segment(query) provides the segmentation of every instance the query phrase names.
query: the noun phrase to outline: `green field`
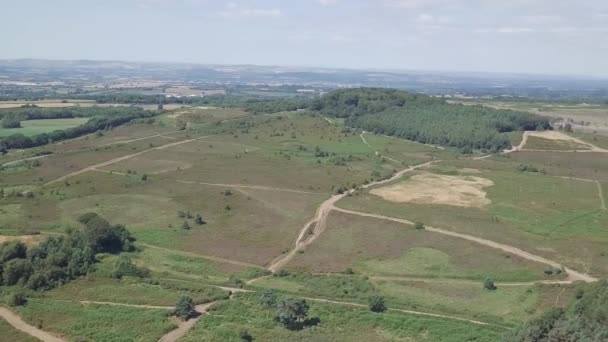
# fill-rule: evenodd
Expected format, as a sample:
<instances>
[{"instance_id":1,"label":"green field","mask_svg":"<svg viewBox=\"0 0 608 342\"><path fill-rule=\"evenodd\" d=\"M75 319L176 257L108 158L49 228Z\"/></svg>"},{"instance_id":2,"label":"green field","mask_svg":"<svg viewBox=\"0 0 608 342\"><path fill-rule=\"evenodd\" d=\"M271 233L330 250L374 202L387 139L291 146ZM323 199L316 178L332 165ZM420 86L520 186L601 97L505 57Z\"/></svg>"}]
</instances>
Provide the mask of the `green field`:
<instances>
[{"instance_id":1,"label":"green field","mask_svg":"<svg viewBox=\"0 0 608 342\"><path fill-rule=\"evenodd\" d=\"M86 304L38 299L31 299L25 306L20 307L18 311L22 318L31 324L39 326L49 331L64 335L71 340L84 339L98 341L147 341L156 340L176 326L166 317L166 310L133 308L129 307L108 305Z\"/></svg>"},{"instance_id":2,"label":"green field","mask_svg":"<svg viewBox=\"0 0 608 342\"><path fill-rule=\"evenodd\" d=\"M180 341L241 341L246 334L258 341L496 341L512 327L556 307L564 307L576 294L576 285L535 283L568 280L566 272L490 244L414 227L414 222L515 247L597 277L608 277L608 215L599 193L608 201L608 158L601 152L517 152L480 159L482 151L468 154L345 127L342 120L329 120L315 113L297 112L253 115L240 109L192 107L165 112L152 120L139 121L92 135L0 156L0 242L35 232L42 233L24 239L30 249L26 256L36 255L34 247L49 236L72 235L84 228L79 216L95 212L113 224L123 224L135 239L135 249L121 252L146 272L115 279L118 252L98 253L90 271L44 291L24 290L29 301L15 309L26 322L71 340L110 341L154 341L176 327L176 320L168 316L169 309L136 307L140 305L174 307L180 294L187 293L195 304L212 303L210 315L204 315ZM321 323L298 331L288 330L274 319L276 308L263 307L258 300L261 291L276 288L279 300L290 296L308 299L311 317ZM397 171L433 160L432 164L381 184L365 188L367 184L391 177ZM380 314L367 309L369 297L380 294L390 310ZM0 321L0 339L30 340ZM551 141L531 138L526 148L562 150ZM577 137L603 147L604 138L576 133ZM4 301L26 281L0 289ZM482 284L487 277L496 282L497 290L487 290ZM335 206L360 213L334 211L328 199L336 200ZM271 271L283 257L289 258L274 275ZM508 135L514 145L522 138L522 132ZM65 268L69 261L58 258L54 262ZM377 189L394 191L382 198ZM386 216L365 218L361 213ZM483 326L469 320L491 323ZM37 160L22 159L45 155Z\"/></svg>"},{"instance_id":3,"label":"green field","mask_svg":"<svg viewBox=\"0 0 608 342\"><path fill-rule=\"evenodd\" d=\"M499 328L479 326L462 322L422 317L398 313L375 314L361 308L337 305L331 305L311 302L311 317L319 318L319 326L296 332L291 332L281 327L273 321L266 309L258 304L255 295L240 295L234 300L222 303L214 308L211 315L200 321L183 341L241 341L240 332L245 330L257 341L291 341L295 340L308 341L407 341L411 340L422 341L495 341L503 330Z\"/></svg>"},{"instance_id":4,"label":"green field","mask_svg":"<svg viewBox=\"0 0 608 342\"><path fill-rule=\"evenodd\" d=\"M0 128L0 138L14 134L22 134L26 136L31 136L43 133L51 132L57 130L62 130L78 126L85 123L90 119L87 118L70 118L66 119L49 119L31 120L21 121L21 128L14 128L10 129L4 128Z\"/></svg>"}]
</instances>

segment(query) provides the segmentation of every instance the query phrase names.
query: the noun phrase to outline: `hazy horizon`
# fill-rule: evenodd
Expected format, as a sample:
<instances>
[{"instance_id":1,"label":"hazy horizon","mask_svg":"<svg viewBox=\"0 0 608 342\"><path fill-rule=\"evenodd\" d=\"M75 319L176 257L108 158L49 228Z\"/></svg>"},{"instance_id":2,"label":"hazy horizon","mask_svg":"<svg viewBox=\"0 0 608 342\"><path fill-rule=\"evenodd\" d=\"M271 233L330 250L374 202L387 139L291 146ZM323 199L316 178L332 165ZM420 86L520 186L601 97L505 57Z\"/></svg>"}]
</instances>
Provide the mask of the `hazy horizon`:
<instances>
[{"instance_id":1,"label":"hazy horizon","mask_svg":"<svg viewBox=\"0 0 608 342\"><path fill-rule=\"evenodd\" d=\"M17 59L80 60L297 67L434 72L497 73L607 78L608 71L608 3L598 0L583 0L574 4L564 0L518 0L505 3L482 0L302 0L285 3L275 0L214 1L206 0L130 0L88 1L60 0L52 3L24 0L4 3L5 10L28 14L28 25L24 26L18 16L7 16L0 24L0 36L5 44L0 59Z\"/></svg>"}]
</instances>

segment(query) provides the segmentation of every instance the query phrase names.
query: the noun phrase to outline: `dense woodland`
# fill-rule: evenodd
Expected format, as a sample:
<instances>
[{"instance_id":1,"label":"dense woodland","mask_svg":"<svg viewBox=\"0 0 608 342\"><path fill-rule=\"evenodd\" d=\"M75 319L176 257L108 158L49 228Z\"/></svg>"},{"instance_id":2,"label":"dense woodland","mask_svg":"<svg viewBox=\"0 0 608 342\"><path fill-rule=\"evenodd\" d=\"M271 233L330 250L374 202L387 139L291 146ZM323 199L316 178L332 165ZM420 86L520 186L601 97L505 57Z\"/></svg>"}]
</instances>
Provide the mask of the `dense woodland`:
<instances>
[{"instance_id":1,"label":"dense woodland","mask_svg":"<svg viewBox=\"0 0 608 342\"><path fill-rule=\"evenodd\" d=\"M46 290L54 287L86 274L93 270L97 253L117 253L134 250L134 240L124 226L111 224L101 217L94 213L88 213L81 216L78 221L82 223L82 228L69 231L66 236L49 237L41 242L38 246L28 248L21 241L6 242L0 245L0 285L15 286L32 290ZM129 274L128 268L137 268L133 265L121 265L114 271ZM20 298L15 298L18 302Z\"/></svg>"},{"instance_id":2,"label":"dense woodland","mask_svg":"<svg viewBox=\"0 0 608 342\"><path fill-rule=\"evenodd\" d=\"M305 108L310 110L317 111L328 117L344 118L347 125L380 134L390 135L424 143L453 147L468 151L476 149L496 151L511 147L508 137L503 133L521 130L539 130L550 129L550 119L529 113L509 110L500 110L479 106L471 106L448 104L444 99L420 94L415 94L393 89L367 88L338 90L314 100L288 99L261 101L252 101L244 105L247 110L255 112L275 112Z\"/></svg>"},{"instance_id":3,"label":"dense woodland","mask_svg":"<svg viewBox=\"0 0 608 342\"><path fill-rule=\"evenodd\" d=\"M147 118L157 115L157 113L133 107L98 108L91 107L89 108L24 108L0 110L0 116L3 122L7 120L15 121L39 119L69 118L78 117L92 117L89 121L77 127L40 134L31 137L27 137L22 134L14 134L4 138L0 139L0 153L9 149L18 149L42 146L50 143L74 138L125 124L136 119Z\"/></svg>"},{"instance_id":4,"label":"dense woodland","mask_svg":"<svg viewBox=\"0 0 608 342\"><path fill-rule=\"evenodd\" d=\"M562 341L567 342L571 341L600 342L608 341L608 281L604 280L597 283L587 285L578 289L575 300L565 309L555 309L546 313L541 317L525 324L509 334L503 341L508 342L541 342Z\"/></svg>"}]
</instances>

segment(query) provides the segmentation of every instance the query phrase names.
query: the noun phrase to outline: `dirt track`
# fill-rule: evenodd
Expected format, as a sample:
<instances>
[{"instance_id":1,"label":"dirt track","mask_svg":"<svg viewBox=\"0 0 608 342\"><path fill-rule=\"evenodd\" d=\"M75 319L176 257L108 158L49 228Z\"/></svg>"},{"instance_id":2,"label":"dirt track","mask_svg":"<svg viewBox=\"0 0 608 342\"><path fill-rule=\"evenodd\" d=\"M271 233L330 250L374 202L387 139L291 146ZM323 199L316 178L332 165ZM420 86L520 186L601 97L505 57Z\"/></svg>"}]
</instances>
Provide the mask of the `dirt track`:
<instances>
[{"instance_id":1,"label":"dirt track","mask_svg":"<svg viewBox=\"0 0 608 342\"><path fill-rule=\"evenodd\" d=\"M24 321L17 315L13 312L3 307L0 307L0 316L7 321L10 325L19 330L44 342L65 342L67 341L54 335L37 328L29 324Z\"/></svg>"},{"instance_id":2,"label":"dirt track","mask_svg":"<svg viewBox=\"0 0 608 342\"><path fill-rule=\"evenodd\" d=\"M426 230L432 232L467 240L512 254L516 255L525 259L558 268L563 267L563 265L551 260L545 258L522 250L516 247L502 244L489 240L466 234L458 233L434 227L426 226ZM335 207L332 209L342 212L355 215L393 221L409 225L414 225L414 222L408 220L380 215L359 212ZM568 275L568 280L570 283L576 281L594 282L599 279L587 274L578 272L564 266L564 269Z\"/></svg>"},{"instance_id":3,"label":"dirt track","mask_svg":"<svg viewBox=\"0 0 608 342\"><path fill-rule=\"evenodd\" d=\"M182 337L186 335L189 330L205 315L206 315L209 308L217 302L212 302L207 304L199 305L195 306L195 310L199 313L197 316L186 321L182 321L178 323L178 327L161 337L158 341L161 342L174 342L178 340Z\"/></svg>"},{"instance_id":4,"label":"dirt track","mask_svg":"<svg viewBox=\"0 0 608 342\"><path fill-rule=\"evenodd\" d=\"M270 271L275 272L282 267L293 258L298 251L307 246L316 240L326 228L326 221L329 214L335 208L335 203L353 191L351 190L342 194L334 195L320 205L314 217L303 226L295 242L294 247L289 252L278 257L273 260L268 267ZM438 161L431 161L425 163L410 167L395 173L392 177L385 180L374 182L361 187L366 188L373 186L385 184L400 178L404 174L415 170L421 168L429 166Z\"/></svg>"},{"instance_id":5,"label":"dirt track","mask_svg":"<svg viewBox=\"0 0 608 342\"><path fill-rule=\"evenodd\" d=\"M110 160L86 167L82 169L69 173L54 180L48 182L43 185L46 186L54 183L63 181L72 177L85 173L89 171L93 171L94 169L106 166L135 157L154 150L160 150L202 139L209 137L210 136L204 136L202 137L175 142L151 148L135 153L120 157L115 158Z\"/></svg>"},{"instance_id":6,"label":"dirt track","mask_svg":"<svg viewBox=\"0 0 608 342\"><path fill-rule=\"evenodd\" d=\"M425 316L455 320L471 323L479 325L496 325L489 323L475 320L453 316L438 314L429 313L417 311L401 309L388 309L388 311L398 312L416 315ZM336 301L332 300L318 298L304 297L304 299L312 301L326 303L343 305L359 307L368 308L368 305L361 304L357 303Z\"/></svg>"}]
</instances>

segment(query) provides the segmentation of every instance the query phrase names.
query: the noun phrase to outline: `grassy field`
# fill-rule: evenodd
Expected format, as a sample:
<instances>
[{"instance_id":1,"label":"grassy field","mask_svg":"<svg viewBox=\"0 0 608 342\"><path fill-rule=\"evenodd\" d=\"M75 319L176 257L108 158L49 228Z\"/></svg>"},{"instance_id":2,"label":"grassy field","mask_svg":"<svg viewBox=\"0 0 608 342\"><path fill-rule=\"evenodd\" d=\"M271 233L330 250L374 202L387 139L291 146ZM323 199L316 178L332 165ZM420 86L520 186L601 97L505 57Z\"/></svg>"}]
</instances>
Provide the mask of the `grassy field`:
<instances>
[{"instance_id":1,"label":"grassy field","mask_svg":"<svg viewBox=\"0 0 608 342\"><path fill-rule=\"evenodd\" d=\"M156 340L176 326L169 320L166 314L166 310L134 308L130 307L92 304L83 304L42 299L30 299L26 305L19 308L18 312L24 320L33 325L39 326L46 330L64 335L70 340L117 341L149 341Z\"/></svg>"},{"instance_id":2,"label":"grassy field","mask_svg":"<svg viewBox=\"0 0 608 342\"><path fill-rule=\"evenodd\" d=\"M338 203L342 207L365 212L380 213L390 216L406 218L413 221L418 221L432 226L464 232L509 244L543 255L548 255L567 264L598 274L608 274L608 270L602 261L608 234L604 228L608 222L608 212L601 210L597 186L592 182L565 179L535 174L510 171L488 171L476 175L493 181L495 185L487 188L487 198L491 200L491 204L482 208L465 208L457 206L390 202L372 194L363 193L350 197Z\"/></svg>"},{"instance_id":3,"label":"grassy field","mask_svg":"<svg viewBox=\"0 0 608 342\"><path fill-rule=\"evenodd\" d=\"M389 221L333 211L328 216L326 230L287 263L286 272L271 276L264 268L289 250L305 225L332 194L392 175L407 166L442 159L429 168L412 172L384 186L392 186L427 177L445 182L422 184L438 191L427 196L447 196L437 203L421 197L399 203L361 189L337 202L338 207L411 220L512 245L595 275L608 276L608 211L602 209L596 178L608 200L608 163L603 153L518 152L481 160L419 143L349 129L309 113L281 113L255 116L237 109L183 108L158 116L153 122L130 124L98 134L0 156L0 187L5 192L0 201L0 235L18 235L41 230L37 238L79 227L77 216L94 211L114 223L124 224L137 240L138 252L128 253L134 263L150 270L149 278L110 278L117 255L98 255L97 271L36 296L18 310L28 322L72 340L119 341L156 340L174 326L163 310L84 304L78 301L97 301L141 305L172 306L181 292L189 293L196 304L219 300L211 315L203 317L183 341L240 341L239 331L245 329L258 341L282 340L321 341L496 341L505 329L448 319L415 316L393 311L375 315L363 307L311 302L311 317L318 317L322 324L297 332L286 330L272 319L272 311L257 304L257 293L240 294L229 300L224 286L256 290L278 288L282 296L314 297L366 305L370 294L384 295L389 307L475 319L510 326L562 304L575 293L571 287L522 285L510 286L499 283L564 279L565 274L548 274L546 266L475 243ZM499 282L498 291L486 291L481 284L487 276ZM100 163L105 164L51 184L44 183ZM603 147L603 138L577 134L582 139ZM509 135L515 145L522 135L520 131ZM481 199L477 205L468 205L467 196ZM547 143L532 139L529 148ZM466 188L479 179L484 186ZM46 154L50 155L34 160L19 160ZM459 199L449 196L461 190ZM582 177L589 181L559 177ZM199 214L205 223L194 221Z\"/></svg>"},{"instance_id":4,"label":"grassy field","mask_svg":"<svg viewBox=\"0 0 608 342\"><path fill-rule=\"evenodd\" d=\"M289 264L289 268L320 272L342 272L349 268L353 269L357 274L435 278L456 278L477 280L481 281L487 277L491 277L499 281L525 281L541 279L546 277L543 272L544 266L482 246L463 240L458 240L433 233L416 230L412 227L389 221L356 216L338 212L330 215L327 229L322 238L299 255Z\"/></svg>"},{"instance_id":5,"label":"grassy field","mask_svg":"<svg viewBox=\"0 0 608 342\"><path fill-rule=\"evenodd\" d=\"M547 151L556 150L590 150L589 146L578 143L574 141L560 140L555 140L532 136L527 138L528 139L524 148L530 150L549 150Z\"/></svg>"},{"instance_id":6,"label":"grassy field","mask_svg":"<svg viewBox=\"0 0 608 342\"><path fill-rule=\"evenodd\" d=\"M272 319L271 312L258 304L255 295L239 295L236 299L222 303L213 308L212 314L199 322L182 341L241 341L239 331L247 330L256 341L411 341L496 341L502 330L498 328L477 326L468 323L394 313L374 314L363 308L309 302L311 306L310 316L318 318L321 323L317 326L294 332L282 328Z\"/></svg>"},{"instance_id":7,"label":"grassy field","mask_svg":"<svg viewBox=\"0 0 608 342\"><path fill-rule=\"evenodd\" d=\"M9 129L5 128L0 128L0 137L8 136L14 134L22 134L26 136L32 136L38 134L51 132L57 130L61 130L78 126L85 123L90 119L86 118L70 118L68 119L47 119L33 120L21 121L21 128L13 128Z\"/></svg>"},{"instance_id":8,"label":"grassy field","mask_svg":"<svg viewBox=\"0 0 608 342\"><path fill-rule=\"evenodd\" d=\"M369 296L373 294L380 294L385 297L388 308L408 309L431 313L446 314L505 325L515 324L555 306L563 306L574 291L568 288L562 301L556 303L556 299L563 288L546 285L540 286L498 286L498 290L490 291L483 289L482 282L417 280L396 280L388 278L377 278L358 275L316 275L304 273L293 273L286 276L265 278L255 282L255 286L278 289L283 292L297 296L323 298L366 304Z\"/></svg>"}]
</instances>

